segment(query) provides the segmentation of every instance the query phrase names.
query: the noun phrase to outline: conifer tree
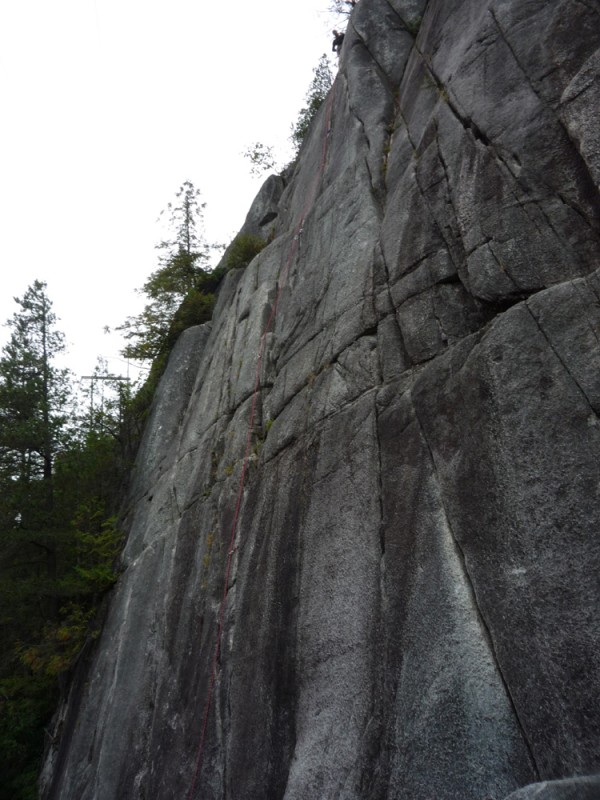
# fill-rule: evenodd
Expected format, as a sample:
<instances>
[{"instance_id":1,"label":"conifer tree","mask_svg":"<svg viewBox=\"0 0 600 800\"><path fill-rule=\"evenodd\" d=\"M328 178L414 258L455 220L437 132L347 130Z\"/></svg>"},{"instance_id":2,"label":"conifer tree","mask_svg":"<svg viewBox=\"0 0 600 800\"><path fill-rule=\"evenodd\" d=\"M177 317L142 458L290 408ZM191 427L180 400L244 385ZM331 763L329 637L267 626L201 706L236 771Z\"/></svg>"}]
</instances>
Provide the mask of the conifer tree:
<instances>
[{"instance_id":1,"label":"conifer tree","mask_svg":"<svg viewBox=\"0 0 600 800\"><path fill-rule=\"evenodd\" d=\"M94 631L89 630L102 597L116 579L116 557L123 541L115 517L124 465L121 445L118 440L122 401L115 408L106 402L99 411L80 420L74 412L69 371L57 367L55 361L64 349L64 336L56 329L56 320L44 283L37 281L16 301L20 308L8 323L10 338L0 356L0 800L34 800L44 734L57 697L59 684Z\"/></svg>"},{"instance_id":2,"label":"conifer tree","mask_svg":"<svg viewBox=\"0 0 600 800\"><path fill-rule=\"evenodd\" d=\"M51 534L54 506L54 466L56 457L67 440L67 410L70 388L67 371L56 366L54 360L64 349L64 337L56 328L56 319L43 282L35 281L22 298L14 298L21 308L9 322L11 337L0 358L0 523L3 536L1 557L6 558L11 551L10 542L22 541L44 556L47 580L54 580L56 573L56 548ZM49 596L44 604L45 612L52 615L56 612L55 604Z\"/></svg>"},{"instance_id":3,"label":"conifer tree","mask_svg":"<svg viewBox=\"0 0 600 800\"><path fill-rule=\"evenodd\" d=\"M323 54L319 60L317 67L313 71L313 77L305 98L306 105L300 110L296 123L292 126L291 139L297 153L319 108L322 104L333 84L333 79L327 55Z\"/></svg>"},{"instance_id":4,"label":"conifer tree","mask_svg":"<svg viewBox=\"0 0 600 800\"><path fill-rule=\"evenodd\" d=\"M67 372L56 366L55 359L64 349L64 338L56 328L56 319L43 282L35 281L16 302L20 308L9 322L10 338L0 357L0 775L0 799L18 800L35 797L35 779L45 724L55 699L54 687L45 677L36 675L19 662L20 649L39 639L44 626L57 624L59 604L57 586L61 529L55 516L55 462L68 441L67 418L70 390Z\"/></svg>"},{"instance_id":5,"label":"conifer tree","mask_svg":"<svg viewBox=\"0 0 600 800\"><path fill-rule=\"evenodd\" d=\"M126 357L137 359L154 359L163 351L169 340L169 333L176 313L184 300L194 303L202 310L202 297L198 296L202 279L206 276L210 249L205 241L202 229L204 204L200 202L200 193L190 181L185 181L176 194L176 202L168 204L167 209L160 214L167 214L170 237L160 242L156 247L159 252L159 268L152 273L140 291L147 296L148 302L141 314L129 318L119 327L129 342L123 352ZM211 303L206 303L206 319L210 318ZM200 312L198 321L204 321Z\"/></svg>"}]
</instances>

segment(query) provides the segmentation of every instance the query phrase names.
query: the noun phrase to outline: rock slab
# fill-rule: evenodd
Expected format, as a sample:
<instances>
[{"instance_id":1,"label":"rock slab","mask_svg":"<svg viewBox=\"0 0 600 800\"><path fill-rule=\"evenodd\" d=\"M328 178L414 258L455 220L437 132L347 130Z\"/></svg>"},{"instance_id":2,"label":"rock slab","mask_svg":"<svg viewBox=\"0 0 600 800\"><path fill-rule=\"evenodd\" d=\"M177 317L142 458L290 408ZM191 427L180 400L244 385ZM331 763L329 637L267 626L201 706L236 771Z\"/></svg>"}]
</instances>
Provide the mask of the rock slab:
<instances>
[{"instance_id":1,"label":"rock slab","mask_svg":"<svg viewBox=\"0 0 600 800\"><path fill-rule=\"evenodd\" d=\"M594 2L578 0L360 0L350 18L334 88L318 115L291 176L269 180L245 225L255 236L268 229L270 242L244 271L228 274L211 324L184 332L157 394L135 469L124 519L129 539L101 638L83 662L59 715L42 776L41 796L47 800L115 800L188 798L244 800L564 800L600 797L600 473L600 126L599 120L600 14ZM214 663L214 688L202 744L202 727ZM222 639L216 640L224 593Z\"/></svg>"}]
</instances>

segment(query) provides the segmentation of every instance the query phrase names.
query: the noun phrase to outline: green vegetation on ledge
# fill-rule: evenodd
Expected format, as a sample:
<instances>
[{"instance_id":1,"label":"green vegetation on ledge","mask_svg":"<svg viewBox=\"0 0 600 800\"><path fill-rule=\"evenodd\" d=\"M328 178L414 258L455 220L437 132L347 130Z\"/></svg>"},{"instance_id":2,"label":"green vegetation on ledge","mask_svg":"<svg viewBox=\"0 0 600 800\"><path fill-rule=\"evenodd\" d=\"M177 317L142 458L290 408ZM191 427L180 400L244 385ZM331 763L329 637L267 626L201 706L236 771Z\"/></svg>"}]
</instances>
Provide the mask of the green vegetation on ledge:
<instances>
[{"instance_id":1,"label":"green vegetation on ledge","mask_svg":"<svg viewBox=\"0 0 600 800\"><path fill-rule=\"evenodd\" d=\"M238 234L232 241L218 267L212 270L207 267L210 252L216 248L206 243L202 231L204 205L199 202L199 192L190 181L185 181L176 194L176 203L168 206L171 238L158 244L160 266L148 279L141 290L148 298L148 302L139 316L128 318L121 327L130 342L122 353L126 358L151 360L149 376L129 405L130 424L139 440L156 389L174 345L184 330L211 320L219 284L228 270L244 268L268 243L256 235Z\"/></svg>"}]
</instances>

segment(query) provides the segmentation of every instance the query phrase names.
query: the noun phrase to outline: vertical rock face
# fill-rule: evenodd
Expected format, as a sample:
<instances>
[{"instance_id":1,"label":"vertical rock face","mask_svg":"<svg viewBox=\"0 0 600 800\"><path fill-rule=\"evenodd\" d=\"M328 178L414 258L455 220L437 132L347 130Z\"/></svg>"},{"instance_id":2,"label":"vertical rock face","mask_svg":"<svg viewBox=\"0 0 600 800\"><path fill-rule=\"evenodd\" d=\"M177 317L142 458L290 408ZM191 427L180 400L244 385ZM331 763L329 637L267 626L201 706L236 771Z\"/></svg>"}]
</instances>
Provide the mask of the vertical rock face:
<instances>
[{"instance_id":1,"label":"vertical rock face","mask_svg":"<svg viewBox=\"0 0 600 800\"><path fill-rule=\"evenodd\" d=\"M275 237L243 273L228 274L212 324L184 332L169 362L138 459L126 515L128 543L102 635L62 712L42 777L44 799L105 800L184 798L247 800L469 800L600 797L600 546L600 126L599 121L600 11L591 0L360 0L350 19L334 88L319 114L288 185L272 179L248 223L255 233L267 224Z\"/></svg>"}]
</instances>

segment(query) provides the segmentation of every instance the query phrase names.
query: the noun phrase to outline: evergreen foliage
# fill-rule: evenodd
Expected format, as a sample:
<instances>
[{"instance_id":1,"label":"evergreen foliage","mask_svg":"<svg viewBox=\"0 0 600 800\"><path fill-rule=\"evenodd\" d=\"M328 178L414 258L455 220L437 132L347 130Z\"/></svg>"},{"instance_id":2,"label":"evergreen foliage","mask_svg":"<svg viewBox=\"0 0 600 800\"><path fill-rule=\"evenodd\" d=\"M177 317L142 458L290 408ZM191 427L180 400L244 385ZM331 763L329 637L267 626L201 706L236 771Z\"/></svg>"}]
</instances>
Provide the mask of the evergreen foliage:
<instances>
[{"instance_id":1,"label":"evergreen foliage","mask_svg":"<svg viewBox=\"0 0 600 800\"><path fill-rule=\"evenodd\" d=\"M321 106L333 84L333 77L329 65L327 55L323 54L319 60L317 67L313 71L313 78L309 87L305 100L306 105L300 110L298 118L291 131L291 139L297 154L303 141L318 110Z\"/></svg>"},{"instance_id":2,"label":"evergreen foliage","mask_svg":"<svg viewBox=\"0 0 600 800\"><path fill-rule=\"evenodd\" d=\"M101 600L116 578L115 559L121 545L121 535L114 516L126 463L121 406L117 418L109 404L80 418L75 411L70 374L55 365L55 358L65 349L44 284L36 280L21 299L16 299L20 309L8 323L12 335L0 358L0 776L0 799L23 800L36 797L35 785L43 746L43 732L58 698L60 685L93 630L92 626Z\"/></svg>"},{"instance_id":3,"label":"evergreen foliage","mask_svg":"<svg viewBox=\"0 0 600 800\"><path fill-rule=\"evenodd\" d=\"M20 309L8 323L12 335L0 356L0 776L0 800L32 800L37 796L36 784L47 726L60 694L85 645L97 636L99 607L117 578L117 563L123 540L116 515L127 473L157 385L175 341L184 329L211 320L217 287L227 270L243 268L267 245L259 236L237 235L219 269L208 269L210 251L202 232L204 203L191 182L186 180L166 209L169 236L158 244L159 264L141 289L148 301L140 315L129 317L121 327L128 342L123 354L128 358L152 360L149 378L134 397L126 383L114 382L108 397L98 387L108 387L105 364L97 367L88 390L89 410L78 413L70 374L55 364L65 347L44 283L36 280L21 299L15 298ZM298 149L333 81L325 54L319 62L291 138ZM272 153L258 144L250 159L263 166L272 159Z\"/></svg>"},{"instance_id":4,"label":"evergreen foliage","mask_svg":"<svg viewBox=\"0 0 600 800\"><path fill-rule=\"evenodd\" d=\"M168 215L169 238L160 242L156 248L159 252L159 268L151 274L141 290L149 300L141 314L128 318L120 328L130 342L123 351L125 358L151 360L148 378L128 404L128 429L132 435L134 449L141 435L156 388L165 368L170 353L181 332L190 327L210 321L214 306L216 289L228 267L223 266L212 270L208 268L210 252L218 247L206 243L202 229L204 204L200 203L200 193L190 181L185 181L176 194L176 201L168 205L166 211Z\"/></svg>"},{"instance_id":5,"label":"evergreen foliage","mask_svg":"<svg viewBox=\"0 0 600 800\"><path fill-rule=\"evenodd\" d=\"M234 239L227 249L224 260L225 270L234 269L245 268L259 252L263 250L266 245L266 241L260 237L247 234L238 234Z\"/></svg>"},{"instance_id":6,"label":"evergreen foliage","mask_svg":"<svg viewBox=\"0 0 600 800\"><path fill-rule=\"evenodd\" d=\"M326 97L333 84L333 79L327 55L323 54L319 60L317 67L313 71L313 77L305 98L305 105L301 108L296 122L291 125L290 141L293 147L293 157L289 165L294 163L305 137L316 114ZM264 172L275 170L282 173L282 168L277 166L277 162L272 147L257 141L242 154L251 162L250 171L253 176L258 176Z\"/></svg>"},{"instance_id":7,"label":"evergreen foliage","mask_svg":"<svg viewBox=\"0 0 600 800\"><path fill-rule=\"evenodd\" d=\"M149 360L155 359L171 348L173 339L180 333L171 328L177 311L185 300L194 310L194 325L211 319L212 299L206 291L204 282L209 272L207 268L211 248L206 244L202 230L204 204L200 202L200 193L190 181L185 181L176 194L176 203L167 205L168 221L171 237L160 242L156 248L159 252L159 268L152 273L140 291L149 299L145 307L139 315L127 319L120 327L129 343L123 351L126 358Z\"/></svg>"},{"instance_id":8,"label":"evergreen foliage","mask_svg":"<svg viewBox=\"0 0 600 800\"><path fill-rule=\"evenodd\" d=\"M233 240L219 269L208 269L210 249L202 234L203 204L191 181L184 182L167 208L169 237L158 244L159 264L141 289L148 301L140 315L128 318L121 327L128 342L125 357L153 360L148 380L132 398L128 385L115 381L108 399L99 388L108 386L105 364L97 367L88 390L89 408L84 414L77 412L70 373L56 366L56 358L65 350L44 282L36 281L17 302L19 310L7 324L12 334L0 357L0 775L0 800L30 800L34 799L45 731L61 690L85 645L97 636L98 612L104 596L116 581L118 556L123 542L116 515L124 483L154 392L176 339L185 328L211 320L217 288L226 270L244 268L267 244L261 237L240 234ZM291 138L298 148L333 81L326 58L321 58Z\"/></svg>"}]
</instances>

